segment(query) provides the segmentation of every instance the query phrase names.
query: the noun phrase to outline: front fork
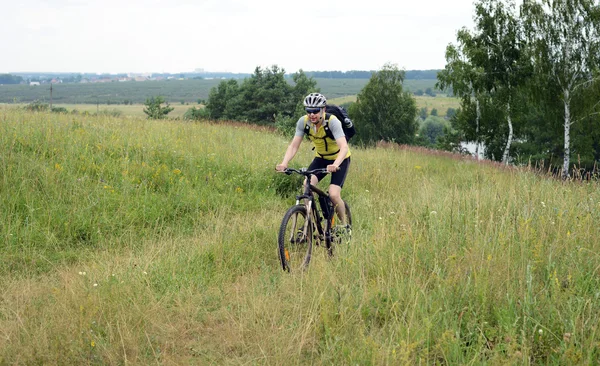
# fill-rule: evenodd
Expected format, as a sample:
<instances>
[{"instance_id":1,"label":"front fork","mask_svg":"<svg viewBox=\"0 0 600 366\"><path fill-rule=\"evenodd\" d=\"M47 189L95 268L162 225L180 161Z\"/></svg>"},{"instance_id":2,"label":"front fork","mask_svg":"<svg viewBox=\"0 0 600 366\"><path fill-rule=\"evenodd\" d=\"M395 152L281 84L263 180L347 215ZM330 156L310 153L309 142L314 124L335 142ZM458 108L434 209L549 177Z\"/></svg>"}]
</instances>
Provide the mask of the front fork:
<instances>
[{"instance_id":1,"label":"front fork","mask_svg":"<svg viewBox=\"0 0 600 366\"><path fill-rule=\"evenodd\" d=\"M318 235L315 237L320 241L324 241L324 232L323 228L321 224L322 220L317 210L313 210L314 199L307 198L303 198L304 200L304 204L306 208L307 212L307 219L305 222L305 226L303 231L305 236L307 236L309 232L309 225L313 225L313 229L312 231L314 234L314 229L316 228ZM300 205L300 200L299 197L296 201L296 205Z\"/></svg>"}]
</instances>

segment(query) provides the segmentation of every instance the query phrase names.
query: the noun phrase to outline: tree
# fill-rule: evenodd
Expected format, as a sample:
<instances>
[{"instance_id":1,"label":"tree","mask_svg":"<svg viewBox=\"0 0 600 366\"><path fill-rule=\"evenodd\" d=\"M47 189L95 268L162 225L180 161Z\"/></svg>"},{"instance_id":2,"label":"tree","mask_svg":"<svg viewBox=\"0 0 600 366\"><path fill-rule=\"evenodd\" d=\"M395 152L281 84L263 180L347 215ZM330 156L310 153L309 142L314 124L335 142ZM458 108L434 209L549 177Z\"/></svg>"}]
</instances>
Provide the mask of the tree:
<instances>
[{"instance_id":1,"label":"tree","mask_svg":"<svg viewBox=\"0 0 600 366\"><path fill-rule=\"evenodd\" d=\"M519 87L526 82L526 67L519 64L523 61L521 50L520 24L515 14L515 3L511 0L480 0L475 5L475 30L473 34L464 28L458 32L458 46L449 45L446 52L447 65L445 69L438 74L439 88L453 87L454 92L461 100L462 111L458 116L458 121L465 122L465 136L476 143L477 155L481 142L498 144L503 137L504 148L501 154L494 154L494 157L502 156L502 161L507 164L510 156L510 149L515 135L513 119L513 101ZM483 106L494 109L493 120L482 120ZM495 124L499 113L505 119L507 132ZM470 123L466 116L473 116L474 134L468 131ZM486 155L491 153L496 149L486 149ZM474 108L468 104L475 104Z\"/></svg>"},{"instance_id":2,"label":"tree","mask_svg":"<svg viewBox=\"0 0 600 366\"><path fill-rule=\"evenodd\" d=\"M20 84L23 80L22 76L17 76L9 74L0 74L0 85L5 84Z\"/></svg>"},{"instance_id":3,"label":"tree","mask_svg":"<svg viewBox=\"0 0 600 366\"><path fill-rule=\"evenodd\" d=\"M246 79L239 85L235 79L223 81L216 87L211 89L206 106L211 118L217 120L227 119L262 124L279 122L285 120L284 124L288 125L289 119L303 112L302 105L303 98L310 92L317 91L315 80L307 77L302 70L292 76L294 87L285 78L285 70L275 65L265 70L257 66L253 75Z\"/></svg>"},{"instance_id":4,"label":"tree","mask_svg":"<svg viewBox=\"0 0 600 366\"><path fill-rule=\"evenodd\" d=\"M233 79L223 80L215 87L210 90L206 107L209 113L210 118L214 120L218 120L224 117L228 101L234 98L238 93L238 85L237 80Z\"/></svg>"},{"instance_id":5,"label":"tree","mask_svg":"<svg viewBox=\"0 0 600 366\"><path fill-rule=\"evenodd\" d=\"M269 69L262 70L260 67L256 67L255 72L250 78L245 80L241 88L241 93L244 99L240 101L244 108L248 121L262 123L267 122L274 123L275 117L282 109L285 105L289 105L289 99L292 88L285 79L285 70L274 65ZM289 114L294 111L288 111Z\"/></svg>"},{"instance_id":6,"label":"tree","mask_svg":"<svg viewBox=\"0 0 600 366\"><path fill-rule=\"evenodd\" d=\"M451 44L447 46L445 55L446 59L446 65L444 69L438 73L438 81L435 86L439 89L444 90L452 88L454 95L461 99L461 111L457 116L455 121L456 127L467 141L476 143L476 156L479 160L479 151L483 138L481 130L481 113L480 102L484 91L482 73L481 69L474 66L472 61L473 57L474 42L472 34L465 28L459 31L457 36L458 44L456 45ZM474 114L468 113L475 110Z\"/></svg>"},{"instance_id":7,"label":"tree","mask_svg":"<svg viewBox=\"0 0 600 366\"><path fill-rule=\"evenodd\" d=\"M165 101L162 96L147 98L144 104L146 107L142 110L147 116L148 119L164 119L174 108L169 106L169 103ZM163 107L162 105L163 103L167 104Z\"/></svg>"},{"instance_id":8,"label":"tree","mask_svg":"<svg viewBox=\"0 0 600 366\"><path fill-rule=\"evenodd\" d=\"M292 78L294 85L291 90L291 94L286 105L284 105L275 118L275 125L278 130L286 136L290 138L294 136L297 121L299 116L305 113L303 103L305 97L312 92L320 92L320 90L316 87L317 83L312 77L307 77L303 70L299 70L299 72L292 75Z\"/></svg>"},{"instance_id":9,"label":"tree","mask_svg":"<svg viewBox=\"0 0 600 366\"><path fill-rule=\"evenodd\" d=\"M450 119L454 117L457 113L456 109L451 107L449 107L446 112L446 118Z\"/></svg>"},{"instance_id":10,"label":"tree","mask_svg":"<svg viewBox=\"0 0 600 366\"><path fill-rule=\"evenodd\" d=\"M292 112L292 116L300 113L304 113L303 108L303 100L309 93L314 92L320 92L320 89L317 88L317 82L311 77L309 78L302 70L298 70L300 71L292 76L294 86L291 93L290 104L286 109L286 111Z\"/></svg>"},{"instance_id":11,"label":"tree","mask_svg":"<svg viewBox=\"0 0 600 366\"><path fill-rule=\"evenodd\" d=\"M349 114L353 116L357 132L355 139L366 144L371 144L381 140L409 144L414 141L417 124L416 120L417 112L416 103L411 93L403 91L404 71L398 69L396 65L387 64L380 70L373 73L369 81L357 96L357 101L350 108Z\"/></svg>"},{"instance_id":12,"label":"tree","mask_svg":"<svg viewBox=\"0 0 600 366\"><path fill-rule=\"evenodd\" d=\"M537 1L531 0L523 4L527 34L531 42L535 71L540 81L544 82L546 78L556 85L554 89L558 94L545 96L543 103L550 106L549 99L560 99L562 106L562 127L564 134L562 177L568 179L571 156L571 128L575 123L585 120L594 113L598 113L598 103L577 104L581 99L585 99L586 91L598 83L600 77L594 75L600 65L600 12L599 7L594 0L545 0Z\"/></svg>"},{"instance_id":13,"label":"tree","mask_svg":"<svg viewBox=\"0 0 600 366\"><path fill-rule=\"evenodd\" d=\"M512 116L513 100L518 86L523 84L525 80L526 67L519 64L521 60L521 50L522 42L520 38L521 29L520 24L515 14L516 10L515 3L511 0L500 1L496 0L480 0L476 5L475 21L478 32L475 41L476 49L474 62L483 69L486 90L498 101L498 105L503 105L503 112L505 116L508 129L508 134L505 147L502 156L502 162L508 164L511 145L514 137L514 128Z\"/></svg>"},{"instance_id":14,"label":"tree","mask_svg":"<svg viewBox=\"0 0 600 366\"><path fill-rule=\"evenodd\" d=\"M422 126L419 130L419 135L425 139L429 146L435 146L439 138L443 137L445 133L445 128L447 126L443 119L432 115L425 120Z\"/></svg>"}]
</instances>

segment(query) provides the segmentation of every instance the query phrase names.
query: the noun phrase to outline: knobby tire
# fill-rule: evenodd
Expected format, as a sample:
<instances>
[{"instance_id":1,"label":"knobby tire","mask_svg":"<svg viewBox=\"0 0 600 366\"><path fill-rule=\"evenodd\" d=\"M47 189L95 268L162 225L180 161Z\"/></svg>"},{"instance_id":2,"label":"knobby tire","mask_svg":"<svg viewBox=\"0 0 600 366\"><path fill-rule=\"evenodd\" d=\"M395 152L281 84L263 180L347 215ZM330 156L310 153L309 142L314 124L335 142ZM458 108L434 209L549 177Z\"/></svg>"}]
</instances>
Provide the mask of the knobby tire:
<instances>
[{"instance_id":1,"label":"knobby tire","mask_svg":"<svg viewBox=\"0 0 600 366\"><path fill-rule=\"evenodd\" d=\"M297 205L290 208L286 213L283 218L278 235L278 239L279 255L282 267L285 271L292 272L298 271L307 268L312 255L313 237L313 224L309 223L305 232L306 221L309 219L306 212L306 207L303 205Z\"/></svg>"}]
</instances>

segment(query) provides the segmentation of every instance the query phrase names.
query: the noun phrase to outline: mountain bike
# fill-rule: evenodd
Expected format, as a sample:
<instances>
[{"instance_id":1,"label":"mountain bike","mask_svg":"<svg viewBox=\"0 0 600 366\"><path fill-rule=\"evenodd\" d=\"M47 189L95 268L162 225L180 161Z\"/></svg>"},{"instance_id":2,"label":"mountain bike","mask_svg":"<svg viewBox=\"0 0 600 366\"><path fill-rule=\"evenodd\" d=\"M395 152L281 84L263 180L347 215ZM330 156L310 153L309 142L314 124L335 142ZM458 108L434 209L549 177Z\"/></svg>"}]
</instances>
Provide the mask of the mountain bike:
<instances>
[{"instance_id":1,"label":"mountain bike","mask_svg":"<svg viewBox=\"0 0 600 366\"><path fill-rule=\"evenodd\" d=\"M306 269L312 257L313 243L317 246L324 246L329 256L333 256L333 247L345 239L349 240L351 236L352 217L349 205L344 201L347 219L345 226L335 226L336 216L334 206L328 194L310 183L312 176L323 173L328 174L326 169L307 170L306 168L298 169L288 168L283 172L289 175L296 173L304 176L303 193L296 197L296 204L285 213L278 234L278 244L280 261L283 269L289 272ZM319 201L319 205L316 204L315 195Z\"/></svg>"}]
</instances>

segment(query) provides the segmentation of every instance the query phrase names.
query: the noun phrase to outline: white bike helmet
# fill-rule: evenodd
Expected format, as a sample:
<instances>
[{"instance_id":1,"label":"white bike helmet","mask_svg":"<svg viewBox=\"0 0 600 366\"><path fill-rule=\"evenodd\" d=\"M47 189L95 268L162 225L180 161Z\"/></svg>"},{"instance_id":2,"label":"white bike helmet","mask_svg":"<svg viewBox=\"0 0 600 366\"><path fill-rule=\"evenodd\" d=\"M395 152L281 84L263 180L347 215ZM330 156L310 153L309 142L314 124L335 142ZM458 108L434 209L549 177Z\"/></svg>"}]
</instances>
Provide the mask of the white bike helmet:
<instances>
[{"instance_id":1,"label":"white bike helmet","mask_svg":"<svg viewBox=\"0 0 600 366\"><path fill-rule=\"evenodd\" d=\"M326 106L326 97L319 93L312 93L307 96L306 97L304 101L304 106L308 108L321 108Z\"/></svg>"}]
</instances>

